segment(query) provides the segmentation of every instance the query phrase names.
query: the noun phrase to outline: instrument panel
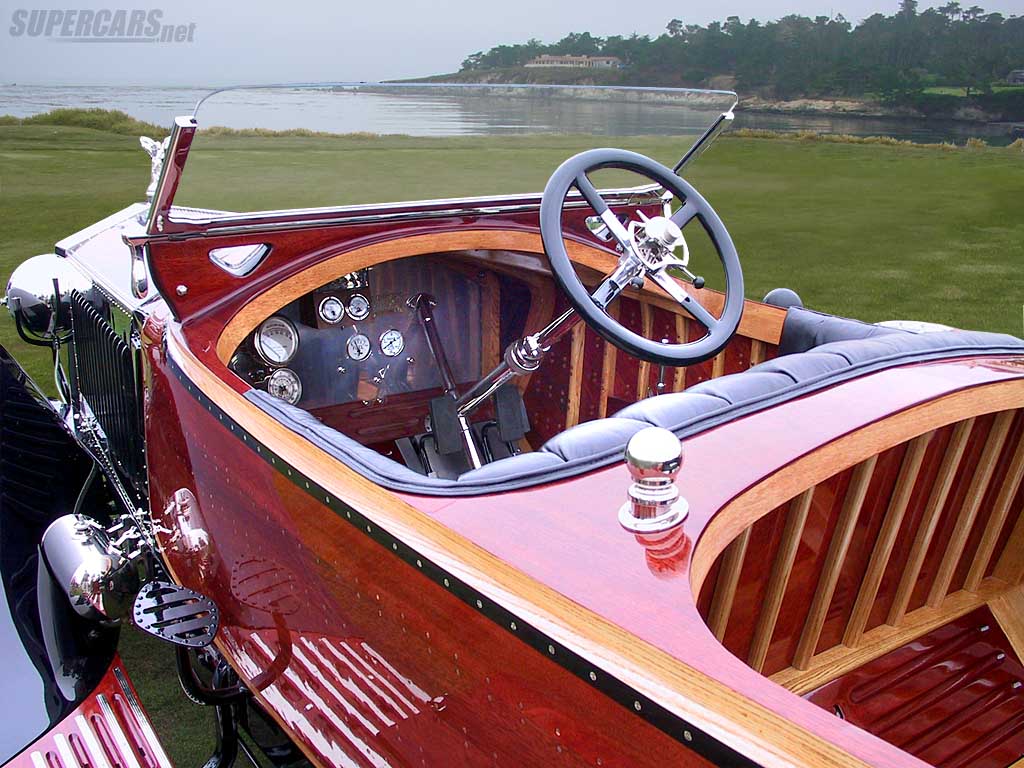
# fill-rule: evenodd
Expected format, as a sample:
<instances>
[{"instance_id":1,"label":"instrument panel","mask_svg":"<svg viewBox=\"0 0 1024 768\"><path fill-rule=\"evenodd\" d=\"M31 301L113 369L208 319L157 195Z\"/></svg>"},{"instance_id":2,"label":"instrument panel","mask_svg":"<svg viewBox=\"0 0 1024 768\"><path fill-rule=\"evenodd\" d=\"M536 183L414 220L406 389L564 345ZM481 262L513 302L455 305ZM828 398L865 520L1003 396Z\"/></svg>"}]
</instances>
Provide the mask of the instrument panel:
<instances>
[{"instance_id":1,"label":"instrument panel","mask_svg":"<svg viewBox=\"0 0 1024 768\"><path fill-rule=\"evenodd\" d=\"M481 374L481 289L468 269L445 265L441 258L427 256L400 260L346 275L315 290L264 320L234 354L229 367L246 381L289 403L313 411L346 403L379 408L393 395L440 388L444 382L412 300L424 293L430 297L435 325L445 344L446 356L457 381L472 381Z\"/></svg>"}]
</instances>

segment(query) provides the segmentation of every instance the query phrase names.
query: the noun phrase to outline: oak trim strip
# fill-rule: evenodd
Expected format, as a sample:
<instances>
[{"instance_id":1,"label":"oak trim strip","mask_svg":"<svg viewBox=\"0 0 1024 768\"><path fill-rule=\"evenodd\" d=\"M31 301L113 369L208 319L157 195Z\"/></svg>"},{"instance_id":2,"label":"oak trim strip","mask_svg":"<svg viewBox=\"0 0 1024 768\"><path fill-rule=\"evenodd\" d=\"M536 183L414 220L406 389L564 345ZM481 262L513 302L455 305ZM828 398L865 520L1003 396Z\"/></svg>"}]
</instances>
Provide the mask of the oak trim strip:
<instances>
[{"instance_id":1,"label":"oak trim strip","mask_svg":"<svg viewBox=\"0 0 1024 768\"><path fill-rule=\"evenodd\" d=\"M785 524L779 546L776 552L765 596L752 639L748 656L748 666L761 673L777 621L809 512L817 486L812 486L790 503Z\"/></svg>"},{"instance_id":2,"label":"oak trim strip","mask_svg":"<svg viewBox=\"0 0 1024 768\"><path fill-rule=\"evenodd\" d=\"M935 433L930 432L911 440L902 460L899 473L882 526L879 532L843 637L843 644L851 648L857 647L860 643L906 512L915 488L926 451Z\"/></svg>"},{"instance_id":3,"label":"oak trim strip","mask_svg":"<svg viewBox=\"0 0 1024 768\"><path fill-rule=\"evenodd\" d=\"M262 321L288 304L343 274L404 257L475 250L512 251L534 254L544 254L543 244L538 234L510 229L463 229L455 231L401 237L334 254L275 284L270 288L250 298L227 323L217 339L216 352L218 359L226 365L239 345ZM740 335L778 343L786 312L777 307L747 300L738 331ZM617 257L598 247L566 239L566 248L572 261L606 275L615 265ZM638 291L627 289L626 295L677 313L685 311L671 298L646 287ZM719 314L724 306L724 294L707 288L699 290L683 288L698 294L701 302L713 314Z\"/></svg>"},{"instance_id":4,"label":"oak trim strip","mask_svg":"<svg viewBox=\"0 0 1024 768\"><path fill-rule=\"evenodd\" d=\"M882 624L864 633L862 644L854 650L840 644L817 654L806 670L788 668L769 676L771 680L797 695L804 695L935 629L939 628L976 609L1006 589L1006 584L996 579L985 579L977 593L961 591L948 595L939 608L924 606L907 614L904 623L898 627Z\"/></svg>"},{"instance_id":5,"label":"oak trim strip","mask_svg":"<svg viewBox=\"0 0 1024 768\"><path fill-rule=\"evenodd\" d=\"M685 343L687 340L688 326L688 320L682 313L675 315L675 330L677 343ZM686 388L685 383L686 366L676 366L673 372L673 392L681 392Z\"/></svg>"},{"instance_id":6,"label":"oak trim strip","mask_svg":"<svg viewBox=\"0 0 1024 768\"><path fill-rule=\"evenodd\" d=\"M584 350L587 325L578 322L571 330L570 371L568 386L568 398L565 422L566 429L578 425L582 397L583 377Z\"/></svg>"},{"instance_id":7,"label":"oak trim strip","mask_svg":"<svg viewBox=\"0 0 1024 768\"><path fill-rule=\"evenodd\" d=\"M1012 646L1019 660L1024 660L1024 587L1016 586L994 597L988 601L988 607Z\"/></svg>"},{"instance_id":8,"label":"oak trim strip","mask_svg":"<svg viewBox=\"0 0 1024 768\"><path fill-rule=\"evenodd\" d=\"M916 533L908 559L899 583L887 619L888 625L899 626L906 614L908 605L920 574L922 566L936 529L941 512L945 504L975 422L973 417L957 423L945 452L934 484Z\"/></svg>"},{"instance_id":9,"label":"oak trim strip","mask_svg":"<svg viewBox=\"0 0 1024 768\"><path fill-rule=\"evenodd\" d=\"M987 570L1000 535L1024 476L1024 432L1019 439L1005 478L996 500L988 523L975 555L972 565L965 582L965 588L972 591L976 590Z\"/></svg>"},{"instance_id":10,"label":"oak trim strip","mask_svg":"<svg viewBox=\"0 0 1024 768\"><path fill-rule=\"evenodd\" d=\"M751 367L764 362L766 353L765 342L758 339L752 339L750 357Z\"/></svg>"},{"instance_id":11,"label":"oak trim strip","mask_svg":"<svg viewBox=\"0 0 1024 768\"><path fill-rule=\"evenodd\" d=\"M713 361L711 377L713 379L719 378L725 374L726 356L725 350L724 350L714 357Z\"/></svg>"},{"instance_id":12,"label":"oak trim strip","mask_svg":"<svg viewBox=\"0 0 1024 768\"><path fill-rule=\"evenodd\" d=\"M971 479L964 505L959 514L954 528L951 534L928 595L927 603L934 607L940 604L947 593L956 568L964 552L967 541L1002 451L1010 427L1015 415L1014 411L1005 411L997 415L987 436L984 449Z\"/></svg>"},{"instance_id":13,"label":"oak trim strip","mask_svg":"<svg viewBox=\"0 0 1024 768\"><path fill-rule=\"evenodd\" d=\"M830 542L821 574L793 660L793 666L798 669L806 669L814 655L829 608L833 598L858 518L862 509L878 458L876 454L856 466L845 496L840 516Z\"/></svg>"},{"instance_id":14,"label":"oak trim strip","mask_svg":"<svg viewBox=\"0 0 1024 768\"><path fill-rule=\"evenodd\" d=\"M638 401L646 398L650 385L650 381L651 363L646 360L639 360L637 376L637 391L636 400ZM641 316L641 335L650 340L653 332L653 309L652 305L645 301L641 300L640 304Z\"/></svg>"},{"instance_id":15,"label":"oak trim strip","mask_svg":"<svg viewBox=\"0 0 1024 768\"><path fill-rule=\"evenodd\" d=\"M604 340L604 345L602 361L602 371L598 407L598 418L606 418L608 411L608 399L614 395L615 378L618 347ZM617 321L619 316L619 305L616 301L607 310L609 317Z\"/></svg>"},{"instance_id":16,"label":"oak trim strip","mask_svg":"<svg viewBox=\"0 0 1024 768\"><path fill-rule=\"evenodd\" d=\"M724 638L736 593L752 529L748 528L729 546L723 558L715 588L707 625L720 643Z\"/></svg>"},{"instance_id":17,"label":"oak trim strip","mask_svg":"<svg viewBox=\"0 0 1024 768\"><path fill-rule=\"evenodd\" d=\"M918 404L856 429L821 446L765 475L717 511L700 534L691 559L691 587L698 594L715 561L742 531L813 484L821 482L871 456L905 442L924 433L973 417L1024 406L1024 380L1015 378L956 390ZM1018 538L1019 550L1024 556L1024 516L1020 521ZM1007 565L1024 568L1024 562Z\"/></svg>"},{"instance_id":18,"label":"oak trim strip","mask_svg":"<svg viewBox=\"0 0 1024 768\"><path fill-rule=\"evenodd\" d=\"M167 331L168 352L184 374L204 396L293 467L408 546L432 558L438 567L456 575L483 595L539 625L565 647L598 665L678 718L696 724L724 744L767 766L832 766L854 768L868 764L822 736L808 730L687 663L654 646L517 569L423 513L398 496L378 486L310 444L252 404L214 374L190 351L176 324Z\"/></svg>"}]
</instances>

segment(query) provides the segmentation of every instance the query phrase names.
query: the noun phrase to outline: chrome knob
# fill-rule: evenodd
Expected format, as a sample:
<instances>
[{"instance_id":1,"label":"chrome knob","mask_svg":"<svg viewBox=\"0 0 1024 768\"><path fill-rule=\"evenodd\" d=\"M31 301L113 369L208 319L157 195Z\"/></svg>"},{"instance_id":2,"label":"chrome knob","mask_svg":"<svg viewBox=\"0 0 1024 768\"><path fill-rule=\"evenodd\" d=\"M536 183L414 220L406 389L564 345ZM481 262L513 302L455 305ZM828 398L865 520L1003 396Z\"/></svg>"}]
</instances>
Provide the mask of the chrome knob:
<instances>
[{"instance_id":1,"label":"chrome knob","mask_svg":"<svg viewBox=\"0 0 1024 768\"><path fill-rule=\"evenodd\" d=\"M680 494L675 482L683 463L683 449L680 441L671 431L658 427L648 427L637 432L628 442L625 454L625 460L633 480L628 490L629 499L619 510L619 521L622 526L633 533L659 533L677 525L684 520L688 511L688 503Z\"/></svg>"}]
</instances>

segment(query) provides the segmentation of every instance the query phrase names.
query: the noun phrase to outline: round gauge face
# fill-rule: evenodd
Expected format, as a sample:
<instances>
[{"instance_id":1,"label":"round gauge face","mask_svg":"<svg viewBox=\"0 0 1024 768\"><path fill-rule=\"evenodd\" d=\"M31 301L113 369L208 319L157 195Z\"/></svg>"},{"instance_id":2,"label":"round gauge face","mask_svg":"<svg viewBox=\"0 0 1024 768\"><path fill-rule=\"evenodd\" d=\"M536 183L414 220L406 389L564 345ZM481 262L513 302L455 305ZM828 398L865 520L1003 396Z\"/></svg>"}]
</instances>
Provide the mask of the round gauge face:
<instances>
[{"instance_id":1,"label":"round gauge face","mask_svg":"<svg viewBox=\"0 0 1024 768\"><path fill-rule=\"evenodd\" d=\"M371 343L368 337L363 334L357 334L349 338L346 344L347 355L353 360L360 361L366 359L370 352L371 348Z\"/></svg>"},{"instance_id":2,"label":"round gauge face","mask_svg":"<svg viewBox=\"0 0 1024 768\"><path fill-rule=\"evenodd\" d=\"M318 308L319 317L326 323L334 324L343 319L345 312L345 307L341 300L333 296L328 296L321 301Z\"/></svg>"},{"instance_id":3,"label":"round gauge face","mask_svg":"<svg viewBox=\"0 0 1024 768\"><path fill-rule=\"evenodd\" d=\"M369 315L370 307L368 300L360 294L354 294L349 298L348 311L349 317L354 320L360 320L364 319Z\"/></svg>"},{"instance_id":4,"label":"round gauge face","mask_svg":"<svg viewBox=\"0 0 1024 768\"><path fill-rule=\"evenodd\" d=\"M265 361L273 365L285 365L293 359L298 349L299 343L298 331L289 319L279 316L274 316L263 322L257 330L254 342L256 350Z\"/></svg>"},{"instance_id":5,"label":"round gauge face","mask_svg":"<svg viewBox=\"0 0 1024 768\"><path fill-rule=\"evenodd\" d=\"M293 405L298 402L302 394L302 384L297 374L289 369L283 368L274 371L268 378L266 384L268 393L275 397Z\"/></svg>"},{"instance_id":6,"label":"round gauge face","mask_svg":"<svg viewBox=\"0 0 1024 768\"><path fill-rule=\"evenodd\" d=\"M385 356L391 357L395 357L402 353L405 347L405 341L401 332L396 329L390 329L381 334L380 339L380 344L381 350Z\"/></svg>"}]
</instances>

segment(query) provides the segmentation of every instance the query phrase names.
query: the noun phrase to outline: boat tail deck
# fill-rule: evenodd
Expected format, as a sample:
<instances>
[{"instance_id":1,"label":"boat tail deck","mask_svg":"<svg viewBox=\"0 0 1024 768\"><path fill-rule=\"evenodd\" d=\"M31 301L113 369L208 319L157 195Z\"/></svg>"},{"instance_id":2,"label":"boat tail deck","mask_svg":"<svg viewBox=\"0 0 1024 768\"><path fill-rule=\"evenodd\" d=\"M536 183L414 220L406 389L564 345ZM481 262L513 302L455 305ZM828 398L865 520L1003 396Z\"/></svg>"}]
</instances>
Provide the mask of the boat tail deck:
<instances>
[{"instance_id":1,"label":"boat tail deck","mask_svg":"<svg viewBox=\"0 0 1024 768\"><path fill-rule=\"evenodd\" d=\"M948 768L1005 768L1024 756L1024 665L1020 662L1024 648L1019 637L1012 639L1016 627L1010 626L1022 618L1001 610L1002 603L993 606L1008 624L1005 630L990 606L983 606L844 675L806 695L807 699L931 764Z\"/></svg>"}]
</instances>

